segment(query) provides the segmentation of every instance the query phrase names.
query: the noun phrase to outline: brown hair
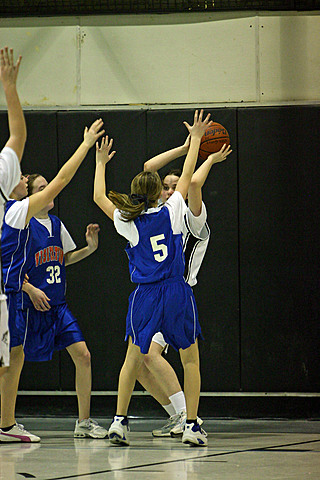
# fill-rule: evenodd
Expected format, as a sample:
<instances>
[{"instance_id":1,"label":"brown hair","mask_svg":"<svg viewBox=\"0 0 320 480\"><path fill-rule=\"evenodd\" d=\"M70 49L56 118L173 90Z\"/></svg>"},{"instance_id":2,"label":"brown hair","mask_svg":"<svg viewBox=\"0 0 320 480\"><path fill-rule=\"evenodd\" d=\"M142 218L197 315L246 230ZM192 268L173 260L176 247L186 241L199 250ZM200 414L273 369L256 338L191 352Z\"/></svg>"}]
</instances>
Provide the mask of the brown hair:
<instances>
[{"instance_id":1,"label":"brown hair","mask_svg":"<svg viewBox=\"0 0 320 480\"><path fill-rule=\"evenodd\" d=\"M181 169L172 169L170 170L162 176L162 182L164 181L165 177L170 176L168 175L173 175L178 177L180 178L182 174Z\"/></svg>"},{"instance_id":2,"label":"brown hair","mask_svg":"<svg viewBox=\"0 0 320 480\"><path fill-rule=\"evenodd\" d=\"M37 173L29 175L28 176L28 196L32 195L33 191L33 186L34 182L38 177L42 176L41 174Z\"/></svg>"},{"instance_id":3,"label":"brown hair","mask_svg":"<svg viewBox=\"0 0 320 480\"><path fill-rule=\"evenodd\" d=\"M122 194L112 191L109 192L108 197L112 202L121 212L123 218L128 221L133 220L139 216L142 212L147 210L149 205L155 205L159 199L162 189L162 182L157 172L144 171L135 176L131 183L131 195Z\"/></svg>"}]
</instances>

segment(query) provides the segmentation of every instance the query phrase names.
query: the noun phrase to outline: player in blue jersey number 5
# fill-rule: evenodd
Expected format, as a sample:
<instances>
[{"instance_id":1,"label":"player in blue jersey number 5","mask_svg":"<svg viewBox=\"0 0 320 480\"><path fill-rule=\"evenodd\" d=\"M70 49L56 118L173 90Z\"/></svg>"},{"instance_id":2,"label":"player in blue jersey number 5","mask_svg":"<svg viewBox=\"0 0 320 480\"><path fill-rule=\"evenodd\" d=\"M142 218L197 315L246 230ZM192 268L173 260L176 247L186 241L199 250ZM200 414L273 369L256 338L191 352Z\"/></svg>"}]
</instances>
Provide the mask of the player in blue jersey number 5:
<instances>
[{"instance_id":1,"label":"player in blue jersey number 5","mask_svg":"<svg viewBox=\"0 0 320 480\"><path fill-rule=\"evenodd\" d=\"M210 123L210 114L203 120L203 110L195 112L193 125L184 122L190 134L190 146L175 192L162 207L157 206L162 189L162 183L157 173L145 171L137 175L131 182L131 196L110 192L107 198L105 191L105 166L112 158L115 152L111 152L112 140L108 141L108 137L103 138L100 147L96 146L96 169L94 187L94 200L109 218L113 219L116 230L129 241L126 249L129 259L129 268L132 282L136 283L137 287L129 297L129 307L126 322L126 337L128 341L128 350L119 377L117 411L109 431L110 441L115 444L129 445L127 412L131 396L144 355L148 353L154 333L161 331L166 342L179 351L184 370L187 420L181 442L202 446L207 444L207 437L197 422L197 414L200 392L199 356L197 338L201 333L194 296L191 288L184 279L184 259L182 243L182 227L185 209L185 200L196 163L201 138Z\"/></svg>"}]
</instances>

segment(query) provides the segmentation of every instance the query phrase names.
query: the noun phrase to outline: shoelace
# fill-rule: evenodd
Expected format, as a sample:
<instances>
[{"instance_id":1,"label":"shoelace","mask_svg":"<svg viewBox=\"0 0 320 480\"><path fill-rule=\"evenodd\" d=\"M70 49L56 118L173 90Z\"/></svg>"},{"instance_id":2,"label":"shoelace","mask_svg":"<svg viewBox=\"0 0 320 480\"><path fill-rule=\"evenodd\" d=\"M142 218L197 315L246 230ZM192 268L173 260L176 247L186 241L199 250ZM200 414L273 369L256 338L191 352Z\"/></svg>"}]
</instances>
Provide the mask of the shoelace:
<instances>
[{"instance_id":1,"label":"shoelace","mask_svg":"<svg viewBox=\"0 0 320 480\"><path fill-rule=\"evenodd\" d=\"M93 420L90 418L88 420L88 424L91 425L98 426L98 422Z\"/></svg>"},{"instance_id":2,"label":"shoelace","mask_svg":"<svg viewBox=\"0 0 320 480\"><path fill-rule=\"evenodd\" d=\"M17 422L15 426L19 428L21 431L26 432L28 431L24 428L24 425L18 423Z\"/></svg>"},{"instance_id":3,"label":"shoelace","mask_svg":"<svg viewBox=\"0 0 320 480\"><path fill-rule=\"evenodd\" d=\"M178 418L176 413L175 415L171 416L167 422L164 426L165 427L170 426L173 422L174 424L177 418Z\"/></svg>"}]
</instances>

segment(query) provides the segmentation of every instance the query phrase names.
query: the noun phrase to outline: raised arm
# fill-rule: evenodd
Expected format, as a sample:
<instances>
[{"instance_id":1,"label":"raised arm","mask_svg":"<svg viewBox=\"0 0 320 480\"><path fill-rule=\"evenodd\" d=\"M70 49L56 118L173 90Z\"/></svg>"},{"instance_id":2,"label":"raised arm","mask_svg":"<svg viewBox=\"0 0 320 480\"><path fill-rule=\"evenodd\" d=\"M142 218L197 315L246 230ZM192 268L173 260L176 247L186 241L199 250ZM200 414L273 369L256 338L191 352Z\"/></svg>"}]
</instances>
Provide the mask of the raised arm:
<instances>
[{"instance_id":1,"label":"raised arm","mask_svg":"<svg viewBox=\"0 0 320 480\"><path fill-rule=\"evenodd\" d=\"M188 192L188 205L190 209L194 216L198 216L201 214L202 202L202 188L213 165L220 162L224 161L227 157L232 151L230 146L223 145L219 152L210 155L194 173L192 177Z\"/></svg>"},{"instance_id":2,"label":"raised arm","mask_svg":"<svg viewBox=\"0 0 320 480\"><path fill-rule=\"evenodd\" d=\"M65 254L65 266L70 265L78 262L82 260L92 254L98 247L98 234L100 229L98 224L88 224L86 231L86 236L87 246L81 249L74 251L69 252Z\"/></svg>"},{"instance_id":3,"label":"raised arm","mask_svg":"<svg viewBox=\"0 0 320 480\"><path fill-rule=\"evenodd\" d=\"M210 114L202 121L203 111L202 109L198 115L198 110L196 110L194 116L194 122L191 127L186 121L184 123L188 130L190 134L190 146L188 150L187 156L184 163L182 173L180 177L175 190L180 192L184 199L186 198L191 180L197 160L200 143L203 135L206 129L211 123L209 120L210 118Z\"/></svg>"},{"instance_id":4,"label":"raised arm","mask_svg":"<svg viewBox=\"0 0 320 480\"><path fill-rule=\"evenodd\" d=\"M106 195L105 175L106 165L112 158L116 152L114 151L110 152L113 142L112 138L108 143L108 136L102 138L100 148L97 141L96 146L96 166L94 182L94 201L109 218L113 221L113 215L116 208Z\"/></svg>"},{"instance_id":5,"label":"raised arm","mask_svg":"<svg viewBox=\"0 0 320 480\"><path fill-rule=\"evenodd\" d=\"M30 219L40 211L58 195L71 180L80 166L87 154L89 150L95 143L100 136L104 134L104 130L100 130L103 125L103 121L100 118L93 123L89 129L85 126L84 137L82 142L76 151L66 163L62 167L55 178L41 191L34 194L29 197L29 206L26 221L27 225Z\"/></svg>"},{"instance_id":6,"label":"raised arm","mask_svg":"<svg viewBox=\"0 0 320 480\"><path fill-rule=\"evenodd\" d=\"M13 57L13 49L6 47L0 50L0 77L3 87L6 99L8 112L9 134L10 135L6 145L14 150L21 162L27 135L26 124L16 87L17 78L22 57L20 55L16 64L14 64Z\"/></svg>"},{"instance_id":7,"label":"raised arm","mask_svg":"<svg viewBox=\"0 0 320 480\"><path fill-rule=\"evenodd\" d=\"M144 163L144 171L148 171L155 172L161 168L165 166L172 161L178 158L187 154L190 142L190 134L183 145L172 149L162 153L150 159Z\"/></svg>"}]
</instances>

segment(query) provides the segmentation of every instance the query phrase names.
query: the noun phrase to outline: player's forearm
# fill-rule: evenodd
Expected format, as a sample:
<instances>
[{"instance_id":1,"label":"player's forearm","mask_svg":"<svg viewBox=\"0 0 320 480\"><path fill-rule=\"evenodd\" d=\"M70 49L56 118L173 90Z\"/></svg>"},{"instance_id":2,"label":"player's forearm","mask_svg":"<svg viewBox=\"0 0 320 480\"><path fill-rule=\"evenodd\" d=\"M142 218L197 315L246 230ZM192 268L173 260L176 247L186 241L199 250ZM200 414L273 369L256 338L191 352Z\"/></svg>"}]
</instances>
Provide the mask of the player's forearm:
<instances>
[{"instance_id":1,"label":"player's forearm","mask_svg":"<svg viewBox=\"0 0 320 480\"><path fill-rule=\"evenodd\" d=\"M95 175L94 182L94 198L93 196L94 201L109 218L113 221L113 215L116 208L114 204L110 201L106 194L105 179L105 165L97 162L96 165Z\"/></svg>"},{"instance_id":2,"label":"player's forearm","mask_svg":"<svg viewBox=\"0 0 320 480\"><path fill-rule=\"evenodd\" d=\"M78 262L82 260L92 254L97 248L98 247L90 247L89 245L81 249L75 251L69 252L65 255L65 266L70 265Z\"/></svg>"},{"instance_id":3,"label":"player's forearm","mask_svg":"<svg viewBox=\"0 0 320 480\"><path fill-rule=\"evenodd\" d=\"M210 157L194 172L191 180L188 192L188 205L190 209L194 216L200 216L202 209L202 188L214 162Z\"/></svg>"},{"instance_id":4,"label":"player's forearm","mask_svg":"<svg viewBox=\"0 0 320 480\"><path fill-rule=\"evenodd\" d=\"M188 149L188 148L183 145L162 153L150 159L144 163L144 171L149 171L154 172L165 166L172 161L186 154Z\"/></svg>"},{"instance_id":5,"label":"player's forearm","mask_svg":"<svg viewBox=\"0 0 320 480\"><path fill-rule=\"evenodd\" d=\"M8 113L8 118L10 137L15 137L24 143L26 141L27 133L26 124L24 115L19 98L15 85L8 85L4 90L6 98Z\"/></svg>"},{"instance_id":6,"label":"player's forearm","mask_svg":"<svg viewBox=\"0 0 320 480\"><path fill-rule=\"evenodd\" d=\"M94 180L94 199L95 203L99 204L105 197L106 199L106 192L105 171L105 165L101 163L96 163L95 175Z\"/></svg>"},{"instance_id":7,"label":"player's forearm","mask_svg":"<svg viewBox=\"0 0 320 480\"><path fill-rule=\"evenodd\" d=\"M191 184L195 186L196 187L201 188L204 184L213 165L213 160L209 157L208 159L204 161L202 165L195 171L192 177Z\"/></svg>"},{"instance_id":8,"label":"player's forearm","mask_svg":"<svg viewBox=\"0 0 320 480\"><path fill-rule=\"evenodd\" d=\"M58 173L56 178L63 182L66 186L70 182L73 177L85 158L90 148L90 147L84 143L86 142L82 142L78 148L68 161L63 165Z\"/></svg>"},{"instance_id":9,"label":"player's forearm","mask_svg":"<svg viewBox=\"0 0 320 480\"><path fill-rule=\"evenodd\" d=\"M191 140L190 145L186 159L184 163L181 178L182 176L191 180L195 167L197 160L200 143L201 138L199 137L192 137Z\"/></svg>"}]
</instances>

